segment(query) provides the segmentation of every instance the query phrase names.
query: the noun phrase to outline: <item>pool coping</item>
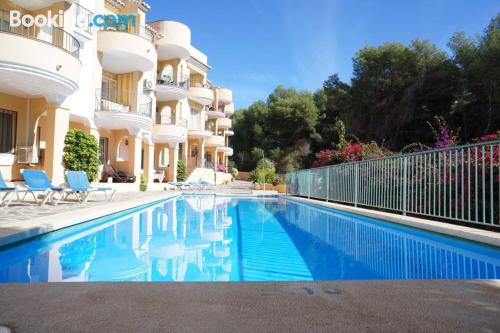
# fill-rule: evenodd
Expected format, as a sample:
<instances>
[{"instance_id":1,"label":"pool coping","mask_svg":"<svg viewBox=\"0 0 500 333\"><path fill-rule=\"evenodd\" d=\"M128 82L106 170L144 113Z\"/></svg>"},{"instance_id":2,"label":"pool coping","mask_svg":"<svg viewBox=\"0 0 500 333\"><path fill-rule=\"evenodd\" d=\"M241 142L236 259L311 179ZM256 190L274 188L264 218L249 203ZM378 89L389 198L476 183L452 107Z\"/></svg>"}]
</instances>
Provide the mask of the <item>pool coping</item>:
<instances>
[{"instance_id":1,"label":"pool coping","mask_svg":"<svg viewBox=\"0 0 500 333\"><path fill-rule=\"evenodd\" d=\"M19 220L16 225L0 226L0 247L2 247L54 231L93 220L123 211L136 208L148 204L182 195L182 192L166 192L164 193L153 193L149 196L144 198L138 198L121 201L113 201L103 205L80 208L75 203L75 210L68 211L49 215L28 220Z\"/></svg>"},{"instance_id":2,"label":"pool coping","mask_svg":"<svg viewBox=\"0 0 500 333\"><path fill-rule=\"evenodd\" d=\"M289 200L333 209L359 215L366 217L379 219L394 223L434 232L481 243L493 246L500 247L500 232L496 232L459 225L410 216L408 216L362 208L336 203L317 200L287 195L278 195Z\"/></svg>"}]
</instances>

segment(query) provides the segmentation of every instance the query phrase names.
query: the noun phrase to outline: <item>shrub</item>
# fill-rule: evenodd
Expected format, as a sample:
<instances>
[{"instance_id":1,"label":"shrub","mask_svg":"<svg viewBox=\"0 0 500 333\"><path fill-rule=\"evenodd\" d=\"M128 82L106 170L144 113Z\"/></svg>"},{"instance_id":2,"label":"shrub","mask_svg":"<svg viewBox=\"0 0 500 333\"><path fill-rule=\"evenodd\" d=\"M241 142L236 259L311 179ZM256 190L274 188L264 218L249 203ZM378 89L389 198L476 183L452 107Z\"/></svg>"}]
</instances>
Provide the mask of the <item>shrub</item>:
<instances>
[{"instance_id":1,"label":"shrub","mask_svg":"<svg viewBox=\"0 0 500 333\"><path fill-rule=\"evenodd\" d=\"M146 183L144 175L141 174L139 189L141 192L145 192L147 189L147 183Z\"/></svg>"},{"instance_id":2,"label":"shrub","mask_svg":"<svg viewBox=\"0 0 500 333\"><path fill-rule=\"evenodd\" d=\"M312 165L314 167L319 167L363 160L382 157L391 155L391 152L379 146L376 142L373 141L368 143L349 143L346 145L339 151L331 149L321 151L315 155L315 159Z\"/></svg>"},{"instance_id":3,"label":"shrub","mask_svg":"<svg viewBox=\"0 0 500 333\"><path fill-rule=\"evenodd\" d=\"M230 167L230 174L234 177L232 178L236 178L237 177L239 172L238 171L235 167Z\"/></svg>"},{"instance_id":4,"label":"shrub","mask_svg":"<svg viewBox=\"0 0 500 333\"><path fill-rule=\"evenodd\" d=\"M337 153L337 150L328 149L327 150L323 150L315 154L315 159L313 162L312 167L319 167L323 166L330 165L333 158Z\"/></svg>"},{"instance_id":5,"label":"shrub","mask_svg":"<svg viewBox=\"0 0 500 333\"><path fill-rule=\"evenodd\" d=\"M65 139L65 144L63 152L63 163L66 170L75 171L85 171L90 181L94 181L97 177L99 166L99 145L97 140L93 135L85 133L83 130L77 129L70 129L67 133Z\"/></svg>"},{"instance_id":6,"label":"shrub","mask_svg":"<svg viewBox=\"0 0 500 333\"><path fill-rule=\"evenodd\" d=\"M177 180L183 182L181 181L185 181L187 178L187 172L185 163L181 160L179 160L177 166Z\"/></svg>"},{"instance_id":7,"label":"shrub","mask_svg":"<svg viewBox=\"0 0 500 333\"><path fill-rule=\"evenodd\" d=\"M257 164L257 168L250 173L250 177L253 182L264 183L271 183L276 179L276 174L274 166L274 162L268 159L262 158Z\"/></svg>"},{"instance_id":8,"label":"shrub","mask_svg":"<svg viewBox=\"0 0 500 333\"><path fill-rule=\"evenodd\" d=\"M274 162L271 160L267 158L261 158L257 163L257 168L261 168L274 169L275 167Z\"/></svg>"}]
</instances>

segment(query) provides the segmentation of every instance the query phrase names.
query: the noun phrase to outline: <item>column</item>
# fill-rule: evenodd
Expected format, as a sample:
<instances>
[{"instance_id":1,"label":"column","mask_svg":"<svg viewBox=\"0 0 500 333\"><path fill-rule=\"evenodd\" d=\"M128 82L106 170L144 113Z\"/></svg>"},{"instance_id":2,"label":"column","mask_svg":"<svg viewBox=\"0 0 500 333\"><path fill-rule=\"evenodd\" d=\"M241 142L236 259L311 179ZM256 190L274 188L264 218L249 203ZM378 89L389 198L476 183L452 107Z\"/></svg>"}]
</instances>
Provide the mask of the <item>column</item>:
<instances>
[{"instance_id":1,"label":"column","mask_svg":"<svg viewBox=\"0 0 500 333\"><path fill-rule=\"evenodd\" d=\"M46 122L47 128L45 129L46 137L46 144L44 162L44 169L55 186L64 183L65 180L64 175L64 166L62 161L65 137L69 127L69 110L60 107L56 105L49 104L47 107L47 117Z\"/></svg>"},{"instance_id":2,"label":"column","mask_svg":"<svg viewBox=\"0 0 500 333\"><path fill-rule=\"evenodd\" d=\"M168 169L168 173L169 173L168 177L171 181L176 182L177 180L177 174L178 154L179 144L177 143L170 143L169 146L169 160L170 166Z\"/></svg>"},{"instance_id":3,"label":"column","mask_svg":"<svg viewBox=\"0 0 500 333\"><path fill-rule=\"evenodd\" d=\"M184 162L186 166L187 169L188 161L188 141L186 140L187 141L183 143L184 153Z\"/></svg>"},{"instance_id":4,"label":"column","mask_svg":"<svg viewBox=\"0 0 500 333\"><path fill-rule=\"evenodd\" d=\"M141 161L142 143L142 139L140 136L132 135L129 138L129 173L135 175L137 184L140 180L141 174Z\"/></svg>"},{"instance_id":5,"label":"column","mask_svg":"<svg viewBox=\"0 0 500 333\"><path fill-rule=\"evenodd\" d=\"M89 134L93 135L97 140L99 143L100 136L99 132L97 128L92 128L92 126L89 130Z\"/></svg>"},{"instance_id":6,"label":"column","mask_svg":"<svg viewBox=\"0 0 500 333\"><path fill-rule=\"evenodd\" d=\"M154 179L154 164L155 152L154 145L152 144L146 144L144 150L144 167L143 172L147 183L153 183Z\"/></svg>"},{"instance_id":7,"label":"column","mask_svg":"<svg viewBox=\"0 0 500 333\"><path fill-rule=\"evenodd\" d=\"M205 144L205 139L200 139L199 142L200 147L200 151L201 157L200 156L201 165L199 165L200 167L204 167L205 155L205 147L204 142Z\"/></svg>"},{"instance_id":8,"label":"column","mask_svg":"<svg viewBox=\"0 0 500 333\"><path fill-rule=\"evenodd\" d=\"M214 165L216 171L217 169L217 167L219 163L218 149L217 146L214 150Z\"/></svg>"}]
</instances>

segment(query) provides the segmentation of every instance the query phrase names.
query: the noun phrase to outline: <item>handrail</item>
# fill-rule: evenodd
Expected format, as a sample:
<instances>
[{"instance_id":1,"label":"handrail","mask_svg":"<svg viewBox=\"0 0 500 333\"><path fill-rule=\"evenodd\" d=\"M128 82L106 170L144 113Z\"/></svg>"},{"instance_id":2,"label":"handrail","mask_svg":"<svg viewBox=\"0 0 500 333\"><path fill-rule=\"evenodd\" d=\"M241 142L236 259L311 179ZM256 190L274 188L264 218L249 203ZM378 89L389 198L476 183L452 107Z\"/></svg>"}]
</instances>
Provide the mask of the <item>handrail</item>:
<instances>
[{"instance_id":1,"label":"handrail","mask_svg":"<svg viewBox=\"0 0 500 333\"><path fill-rule=\"evenodd\" d=\"M111 31L124 32L132 34L143 38L147 40L152 43L154 43L155 34L149 29L147 27L143 26L132 26L125 24L120 24L122 25L107 26L103 26L100 30L107 31Z\"/></svg>"},{"instance_id":2,"label":"handrail","mask_svg":"<svg viewBox=\"0 0 500 333\"><path fill-rule=\"evenodd\" d=\"M159 113L157 113L156 118L156 124L159 125L177 125L183 127L187 127L189 122L185 119L179 118L181 119L176 119L175 116L170 117L168 116L163 116Z\"/></svg>"},{"instance_id":3,"label":"handrail","mask_svg":"<svg viewBox=\"0 0 500 333\"><path fill-rule=\"evenodd\" d=\"M115 89L96 89L96 99L95 110L98 111L125 112L136 113L140 115L152 118L152 98L145 94L134 91L118 91Z\"/></svg>"},{"instance_id":4,"label":"handrail","mask_svg":"<svg viewBox=\"0 0 500 333\"><path fill-rule=\"evenodd\" d=\"M190 87L199 88L203 88L212 89L212 85L210 82L201 80L197 79L199 80L194 79L196 80L191 79L190 82Z\"/></svg>"},{"instance_id":5,"label":"handrail","mask_svg":"<svg viewBox=\"0 0 500 333\"><path fill-rule=\"evenodd\" d=\"M10 25L10 15L8 10L0 9L0 32L10 33L37 40L43 42L51 44L69 53L78 59L79 57L80 43L76 38L67 32L60 28L49 26L43 27L41 28L35 25L31 27L22 27L24 26L14 27Z\"/></svg>"},{"instance_id":6,"label":"handrail","mask_svg":"<svg viewBox=\"0 0 500 333\"><path fill-rule=\"evenodd\" d=\"M462 223L483 225L500 228L500 140L465 145L392 156L295 171L286 173L290 193L308 197L398 212L426 216L440 219L458 221Z\"/></svg>"},{"instance_id":7,"label":"handrail","mask_svg":"<svg viewBox=\"0 0 500 333\"><path fill-rule=\"evenodd\" d=\"M185 74L178 71L166 71L161 74L161 77L158 78L157 83L159 85L176 86L184 89L187 90L189 89L189 76Z\"/></svg>"},{"instance_id":8,"label":"handrail","mask_svg":"<svg viewBox=\"0 0 500 333\"><path fill-rule=\"evenodd\" d=\"M74 13L76 20L75 19L75 24L77 27L82 29L89 33L93 32L92 31L91 24L94 13L90 10L80 4L76 2L72 2L71 4L71 8L73 8Z\"/></svg>"}]
</instances>

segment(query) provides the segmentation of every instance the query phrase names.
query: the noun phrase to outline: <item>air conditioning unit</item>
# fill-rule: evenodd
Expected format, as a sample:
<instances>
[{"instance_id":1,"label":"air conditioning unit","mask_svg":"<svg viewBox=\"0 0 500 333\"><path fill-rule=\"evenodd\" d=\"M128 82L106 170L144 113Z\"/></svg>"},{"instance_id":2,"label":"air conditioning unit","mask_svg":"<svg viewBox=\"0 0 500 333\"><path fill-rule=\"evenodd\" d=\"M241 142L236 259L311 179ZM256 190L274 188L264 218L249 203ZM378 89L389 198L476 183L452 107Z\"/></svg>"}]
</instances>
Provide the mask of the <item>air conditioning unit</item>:
<instances>
[{"instance_id":1,"label":"air conditioning unit","mask_svg":"<svg viewBox=\"0 0 500 333\"><path fill-rule=\"evenodd\" d=\"M146 79L148 80L144 80L143 84L144 86L144 90L150 91L154 89L154 84L152 80Z\"/></svg>"},{"instance_id":2,"label":"air conditioning unit","mask_svg":"<svg viewBox=\"0 0 500 333\"><path fill-rule=\"evenodd\" d=\"M36 147L37 146L23 146L18 148L17 153L17 163L20 164L37 164L38 162L38 151Z\"/></svg>"}]
</instances>

